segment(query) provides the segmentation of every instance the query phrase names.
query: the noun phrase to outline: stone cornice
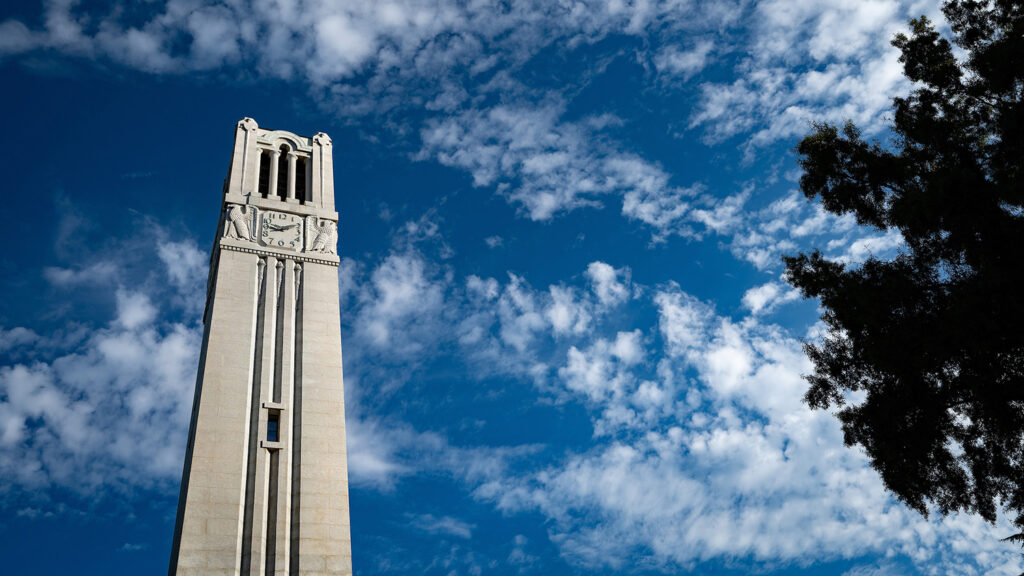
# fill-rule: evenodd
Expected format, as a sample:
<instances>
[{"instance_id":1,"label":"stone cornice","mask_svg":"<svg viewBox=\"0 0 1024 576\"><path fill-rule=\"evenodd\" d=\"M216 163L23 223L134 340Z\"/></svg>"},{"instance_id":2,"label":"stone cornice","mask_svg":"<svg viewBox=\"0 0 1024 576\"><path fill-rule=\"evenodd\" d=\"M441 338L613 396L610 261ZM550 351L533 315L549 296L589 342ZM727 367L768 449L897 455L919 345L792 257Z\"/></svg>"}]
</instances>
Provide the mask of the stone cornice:
<instances>
[{"instance_id":1,"label":"stone cornice","mask_svg":"<svg viewBox=\"0 0 1024 576\"><path fill-rule=\"evenodd\" d=\"M223 238L217 243L220 249L254 254L264 256L270 256L280 259L288 259L300 262L307 262L336 267L339 267L340 259L336 256L327 254L313 253L315 254L286 251L272 249L249 242L235 240L227 238Z\"/></svg>"},{"instance_id":2,"label":"stone cornice","mask_svg":"<svg viewBox=\"0 0 1024 576\"><path fill-rule=\"evenodd\" d=\"M229 193L224 196L225 204L234 204L255 206L263 210L270 210L295 214L303 216L312 215L322 219L338 222L339 218L337 212L316 207L311 205L282 201L275 197L263 198L258 195L245 195Z\"/></svg>"}]
</instances>

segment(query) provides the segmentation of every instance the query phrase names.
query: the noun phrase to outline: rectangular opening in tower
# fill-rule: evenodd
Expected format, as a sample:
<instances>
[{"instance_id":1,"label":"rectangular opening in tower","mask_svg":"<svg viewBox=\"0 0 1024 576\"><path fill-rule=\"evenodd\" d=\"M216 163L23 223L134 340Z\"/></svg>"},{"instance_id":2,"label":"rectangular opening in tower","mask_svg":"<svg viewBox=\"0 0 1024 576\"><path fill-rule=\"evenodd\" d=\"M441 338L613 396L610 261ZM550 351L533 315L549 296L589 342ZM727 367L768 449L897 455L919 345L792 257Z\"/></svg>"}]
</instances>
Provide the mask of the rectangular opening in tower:
<instances>
[{"instance_id":1,"label":"rectangular opening in tower","mask_svg":"<svg viewBox=\"0 0 1024 576\"><path fill-rule=\"evenodd\" d=\"M280 417L277 412L271 412L268 417L267 428L267 436L266 440L269 442L279 442L279 429Z\"/></svg>"}]
</instances>

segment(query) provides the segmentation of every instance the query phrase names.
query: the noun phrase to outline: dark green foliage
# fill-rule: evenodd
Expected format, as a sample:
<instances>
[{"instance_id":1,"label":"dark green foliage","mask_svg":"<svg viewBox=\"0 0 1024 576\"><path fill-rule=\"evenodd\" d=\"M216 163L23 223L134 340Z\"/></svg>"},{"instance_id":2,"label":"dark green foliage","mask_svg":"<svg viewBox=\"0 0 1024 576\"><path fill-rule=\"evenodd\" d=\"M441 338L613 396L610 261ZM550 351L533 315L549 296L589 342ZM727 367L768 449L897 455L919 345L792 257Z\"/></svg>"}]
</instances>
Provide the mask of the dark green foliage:
<instances>
[{"instance_id":1,"label":"dark green foliage","mask_svg":"<svg viewBox=\"0 0 1024 576\"><path fill-rule=\"evenodd\" d=\"M924 17L912 21L910 35L898 34L892 43L901 50L905 75L916 83L909 97L894 99L893 144L886 147L864 141L855 126L818 125L798 146L803 174L799 184L807 198L817 198L834 214L853 214L862 225L901 231L907 246L893 260L870 259L858 267L828 261L818 252L785 258L788 277L806 296L820 298L828 331L822 343L805 347L815 367L805 399L813 408L836 408L848 445L862 445L888 488L906 503L924 514L930 502L942 513L969 510L993 522L999 509L1009 511L1021 532L1009 540L1024 544L1024 105L1024 1L948 1L943 9L963 58L958 61L951 46ZM850 392L862 392L864 400L854 403L846 401Z\"/></svg>"}]
</instances>

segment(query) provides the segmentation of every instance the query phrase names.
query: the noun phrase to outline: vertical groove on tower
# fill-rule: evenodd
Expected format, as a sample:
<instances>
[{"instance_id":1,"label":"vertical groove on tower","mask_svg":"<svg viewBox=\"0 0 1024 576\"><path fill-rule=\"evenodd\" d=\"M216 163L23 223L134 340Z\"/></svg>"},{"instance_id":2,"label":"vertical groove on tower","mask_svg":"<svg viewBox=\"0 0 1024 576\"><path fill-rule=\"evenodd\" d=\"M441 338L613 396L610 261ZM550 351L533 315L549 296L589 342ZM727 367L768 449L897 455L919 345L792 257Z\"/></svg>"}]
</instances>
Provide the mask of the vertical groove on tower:
<instances>
[{"instance_id":1,"label":"vertical groove on tower","mask_svg":"<svg viewBox=\"0 0 1024 576\"><path fill-rule=\"evenodd\" d=\"M285 316L284 318L285 308L283 302L284 286L287 275L283 261L278 260L277 265L278 274L277 293L275 312L277 318L276 322L275 341L275 352L274 357L272 401L276 403L281 403L281 398L282 380L284 376L282 369L283 365L281 356L285 348L283 341L284 336Z\"/></svg>"},{"instance_id":2,"label":"vertical groove on tower","mask_svg":"<svg viewBox=\"0 0 1024 576\"><path fill-rule=\"evenodd\" d=\"M246 481L242 537L241 566L241 575L249 575L252 571L252 560L254 533L254 522L256 499L256 484L260 451L259 442L261 403L264 370L266 321L272 319L271 312L274 308L274 303L268 306L268 298L277 299L276 290L272 289L277 283L276 276L271 272L280 272L275 268L267 271L267 258L261 258L261 274L263 281L260 287L253 367L253 376L249 417L248 457L246 471Z\"/></svg>"},{"instance_id":3,"label":"vertical groove on tower","mask_svg":"<svg viewBox=\"0 0 1024 576\"><path fill-rule=\"evenodd\" d=\"M293 386L291 446L291 498L290 507L291 513L289 574L298 576L300 572L299 560L300 556L300 501L301 457L302 371L303 300L302 269L301 264L296 264L296 275L295 344L294 348L295 354Z\"/></svg>"},{"instance_id":4,"label":"vertical groove on tower","mask_svg":"<svg viewBox=\"0 0 1024 576\"><path fill-rule=\"evenodd\" d=\"M275 572L276 552L277 520L279 461L279 452L275 450L269 452L269 480L267 504L267 524L265 558L265 576L274 576Z\"/></svg>"}]
</instances>

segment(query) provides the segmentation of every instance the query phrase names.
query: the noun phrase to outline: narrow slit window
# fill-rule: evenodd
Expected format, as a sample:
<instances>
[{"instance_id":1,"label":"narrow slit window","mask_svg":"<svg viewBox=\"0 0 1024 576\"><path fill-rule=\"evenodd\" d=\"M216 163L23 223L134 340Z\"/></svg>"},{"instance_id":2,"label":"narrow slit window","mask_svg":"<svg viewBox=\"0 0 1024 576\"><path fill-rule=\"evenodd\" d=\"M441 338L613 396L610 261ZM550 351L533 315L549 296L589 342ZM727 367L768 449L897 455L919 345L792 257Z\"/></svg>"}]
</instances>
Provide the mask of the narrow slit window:
<instances>
[{"instance_id":1,"label":"narrow slit window","mask_svg":"<svg viewBox=\"0 0 1024 576\"><path fill-rule=\"evenodd\" d=\"M279 442L279 426L280 418L278 413L271 413L268 418L267 427L267 442Z\"/></svg>"}]
</instances>

